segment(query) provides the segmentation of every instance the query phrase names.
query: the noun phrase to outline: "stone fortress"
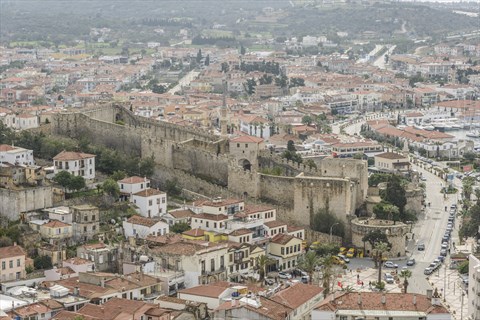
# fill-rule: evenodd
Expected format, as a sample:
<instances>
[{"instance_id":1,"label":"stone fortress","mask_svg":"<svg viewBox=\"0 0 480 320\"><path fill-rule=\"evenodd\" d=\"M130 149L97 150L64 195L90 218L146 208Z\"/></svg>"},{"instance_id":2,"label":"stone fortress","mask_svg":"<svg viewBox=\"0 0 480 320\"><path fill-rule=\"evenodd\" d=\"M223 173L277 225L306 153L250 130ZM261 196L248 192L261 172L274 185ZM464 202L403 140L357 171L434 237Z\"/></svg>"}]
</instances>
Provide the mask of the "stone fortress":
<instances>
[{"instance_id":1,"label":"stone fortress","mask_svg":"<svg viewBox=\"0 0 480 320\"><path fill-rule=\"evenodd\" d=\"M239 197L253 201L269 203L276 206L281 219L303 226L309 226L311 215L321 208L326 208L334 215L346 222L355 217L356 210L363 205L367 195L368 177L366 161L349 159L324 159L317 162L317 169L283 159L260 146L250 148L247 152L239 145L232 146L227 137L210 134L204 130L157 121L135 115L124 106L117 104L105 104L94 109L77 112L60 113L54 116L52 123L52 133L75 138L85 137L93 143L114 148L119 151L144 157L153 156L156 163L156 169L152 180L162 187L167 179L172 180L176 178L180 187L212 197L222 196ZM281 168L282 175L272 175L260 173L266 168ZM116 124L120 119L123 124Z\"/></svg>"}]
</instances>

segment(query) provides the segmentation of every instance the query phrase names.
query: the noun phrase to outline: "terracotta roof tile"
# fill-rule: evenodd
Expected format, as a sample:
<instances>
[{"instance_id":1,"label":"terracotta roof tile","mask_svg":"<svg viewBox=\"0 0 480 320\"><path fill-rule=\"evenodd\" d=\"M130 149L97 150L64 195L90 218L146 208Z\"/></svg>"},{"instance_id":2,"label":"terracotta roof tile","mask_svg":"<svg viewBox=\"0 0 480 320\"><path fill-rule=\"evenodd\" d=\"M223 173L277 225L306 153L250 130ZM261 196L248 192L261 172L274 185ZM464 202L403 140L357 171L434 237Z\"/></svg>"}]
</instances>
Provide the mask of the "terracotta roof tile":
<instances>
[{"instance_id":1,"label":"terracotta roof tile","mask_svg":"<svg viewBox=\"0 0 480 320\"><path fill-rule=\"evenodd\" d=\"M96 157L96 155L78 152L75 152L63 151L57 155L52 159L54 160L65 161L76 160L87 159Z\"/></svg>"},{"instance_id":2,"label":"terracotta roof tile","mask_svg":"<svg viewBox=\"0 0 480 320\"><path fill-rule=\"evenodd\" d=\"M134 194L136 196L144 197L148 197L158 195L165 194L165 193L157 189L149 188L150 189L143 190Z\"/></svg>"},{"instance_id":3,"label":"terracotta roof tile","mask_svg":"<svg viewBox=\"0 0 480 320\"><path fill-rule=\"evenodd\" d=\"M151 227L160 222L159 220L155 220L151 218L144 217L139 215L134 215L128 219L127 222L133 224L140 225L148 227Z\"/></svg>"},{"instance_id":4,"label":"terracotta roof tile","mask_svg":"<svg viewBox=\"0 0 480 320\"><path fill-rule=\"evenodd\" d=\"M130 184L135 184L142 183L148 181L146 182L150 181L148 179L137 176L131 176L133 177L128 177L118 181L119 183Z\"/></svg>"},{"instance_id":5,"label":"terracotta roof tile","mask_svg":"<svg viewBox=\"0 0 480 320\"><path fill-rule=\"evenodd\" d=\"M301 283L297 283L281 291L274 295L271 299L289 307L293 309L296 309L305 303L321 294L323 292L323 288L316 286Z\"/></svg>"},{"instance_id":6,"label":"terracotta roof tile","mask_svg":"<svg viewBox=\"0 0 480 320\"><path fill-rule=\"evenodd\" d=\"M0 250L0 257L5 258L21 256L25 256L25 252L24 252L23 248L17 245L13 245L15 246L1 247Z\"/></svg>"}]
</instances>

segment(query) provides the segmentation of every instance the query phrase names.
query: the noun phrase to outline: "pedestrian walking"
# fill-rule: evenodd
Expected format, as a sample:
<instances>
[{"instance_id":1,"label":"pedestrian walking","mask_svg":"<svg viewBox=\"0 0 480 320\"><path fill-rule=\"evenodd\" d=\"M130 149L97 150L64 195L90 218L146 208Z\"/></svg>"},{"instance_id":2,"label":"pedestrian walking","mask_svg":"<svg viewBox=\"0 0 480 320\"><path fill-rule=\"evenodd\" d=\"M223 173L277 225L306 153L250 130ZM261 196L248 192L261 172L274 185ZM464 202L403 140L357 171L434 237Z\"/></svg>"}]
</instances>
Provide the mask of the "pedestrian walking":
<instances>
[{"instance_id":1,"label":"pedestrian walking","mask_svg":"<svg viewBox=\"0 0 480 320\"><path fill-rule=\"evenodd\" d=\"M357 275L357 281L361 280L360 279L360 277L358 273Z\"/></svg>"}]
</instances>

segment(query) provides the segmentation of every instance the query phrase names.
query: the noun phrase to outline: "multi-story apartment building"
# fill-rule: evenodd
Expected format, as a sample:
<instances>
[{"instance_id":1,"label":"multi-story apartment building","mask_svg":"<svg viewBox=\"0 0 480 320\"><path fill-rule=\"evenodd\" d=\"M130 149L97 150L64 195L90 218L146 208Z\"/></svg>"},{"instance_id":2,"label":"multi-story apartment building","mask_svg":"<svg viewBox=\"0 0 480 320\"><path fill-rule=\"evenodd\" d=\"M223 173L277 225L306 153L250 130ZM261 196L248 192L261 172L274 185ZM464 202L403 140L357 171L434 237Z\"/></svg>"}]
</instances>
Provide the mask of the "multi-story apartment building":
<instances>
[{"instance_id":1,"label":"multi-story apartment building","mask_svg":"<svg viewBox=\"0 0 480 320\"><path fill-rule=\"evenodd\" d=\"M27 165L29 166L34 165L33 151L19 147L12 146L4 144L0 144L0 164L5 163L9 163L15 165Z\"/></svg>"},{"instance_id":2,"label":"multi-story apartment building","mask_svg":"<svg viewBox=\"0 0 480 320\"><path fill-rule=\"evenodd\" d=\"M118 253L118 248L114 246L110 246L103 243L98 243L96 244L88 244L81 246L77 247L77 257L88 260L94 262L95 267L94 271L107 271L114 272L118 270L118 261L117 257Z\"/></svg>"},{"instance_id":3,"label":"multi-story apartment building","mask_svg":"<svg viewBox=\"0 0 480 320\"><path fill-rule=\"evenodd\" d=\"M136 211L143 216L151 218L160 217L167 213L167 194L157 189L150 188L143 190L136 193L131 196L130 201L134 203L137 207Z\"/></svg>"},{"instance_id":4,"label":"multi-story apartment building","mask_svg":"<svg viewBox=\"0 0 480 320\"><path fill-rule=\"evenodd\" d=\"M71 152L63 151L57 155L53 158L54 162L54 173L56 174L61 171L66 171L70 173L75 176L81 176L87 180L91 180L95 179L95 155L78 152Z\"/></svg>"},{"instance_id":5,"label":"multi-story apartment building","mask_svg":"<svg viewBox=\"0 0 480 320\"><path fill-rule=\"evenodd\" d=\"M25 253L21 247L15 244L12 246L4 247L0 248L0 280L3 282L17 280L24 278L26 274L25 267L25 260L26 256Z\"/></svg>"},{"instance_id":6,"label":"multi-story apartment building","mask_svg":"<svg viewBox=\"0 0 480 320\"><path fill-rule=\"evenodd\" d=\"M80 205L71 207L73 224L73 240L78 241L85 242L93 238L100 231L99 218L99 210L97 207L89 205Z\"/></svg>"}]
</instances>

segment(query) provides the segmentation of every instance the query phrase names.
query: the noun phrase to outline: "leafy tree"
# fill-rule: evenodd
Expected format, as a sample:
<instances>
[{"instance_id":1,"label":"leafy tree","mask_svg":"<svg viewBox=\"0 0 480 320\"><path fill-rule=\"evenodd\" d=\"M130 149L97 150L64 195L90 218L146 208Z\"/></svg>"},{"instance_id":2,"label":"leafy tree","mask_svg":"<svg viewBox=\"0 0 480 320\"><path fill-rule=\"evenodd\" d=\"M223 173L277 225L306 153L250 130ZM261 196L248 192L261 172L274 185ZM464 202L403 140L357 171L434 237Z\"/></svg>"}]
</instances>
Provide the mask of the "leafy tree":
<instances>
[{"instance_id":1,"label":"leafy tree","mask_svg":"<svg viewBox=\"0 0 480 320\"><path fill-rule=\"evenodd\" d=\"M302 117L302 123L305 125L309 126L311 126L309 125L313 123L313 119L310 115L306 115Z\"/></svg>"},{"instance_id":2,"label":"leafy tree","mask_svg":"<svg viewBox=\"0 0 480 320\"><path fill-rule=\"evenodd\" d=\"M224 73L228 73L229 71L229 66L227 62L223 62L222 64L221 62L221 72Z\"/></svg>"},{"instance_id":3,"label":"leafy tree","mask_svg":"<svg viewBox=\"0 0 480 320\"><path fill-rule=\"evenodd\" d=\"M336 255L339 251L339 246L335 244L327 243L320 243L316 249L315 250L318 256Z\"/></svg>"},{"instance_id":4,"label":"leafy tree","mask_svg":"<svg viewBox=\"0 0 480 320\"><path fill-rule=\"evenodd\" d=\"M210 62L210 58L208 54L205 59L204 64L205 66L209 66Z\"/></svg>"},{"instance_id":5,"label":"leafy tree","mask_svg":"<svg viewBox=\"0 0 480 320\"><path fill-rule=\"evenodd\" d=\"M175 178L172 180L167 179L165 183L165 191L166 191L168 195L175 196L176 196L180 195L182 190L181 189L178 185L178 180L179 179Z\"/></svg>"},{"instance_id":6,"label":"leafy tree","mask_svg":"<svg viewBox=\"0 0 480 320\"><path fill-rule=\"evenodd\" d=\"M138 174L141 176L150 177L154 174L155 164L154 158L153 156L141 159L138 165Z\"/></svg>"},{"instance_id":7,"label":"leafy tree","mask_svg":"<svg viewBox=\"0 0 480 320\"><path fill-rule=\"evenodd\" d=\"M463 262L459 265L458 270L458 272L461 274L468 274L469 266L469 261L467 260Z\"/></svg>"},{"instance_id":8,"label":"leafy tree","mask_svg":"<svg viewBox=\"0 0 480 320\"><path fill-rule=\"evenodd\" d=\"M69 186L71 179L72 175L67 171L61 171L57 173L53 179L53 181L57 183L61 186L65 188L66 188Z\"/></svg>"},{"instance_id":9,"label":"leafy tree","mask_svg":"<svg viewBox=\"0 0 480 320\"><path fill-rule=\"evenodd\" d=\"M463 195L464 199L470 200L471 199L471 195L473 191L473 186L475 183L475 179L471 177L465 177L462 181L462 185Z\"/></svg>"},{"instance_id":10,"label":"leafy tree","mask_svg":"<svg viewBox=\"0 0 480 320\"><path fill-rule=\"evenodd\" d=\"M309 159L305 162L305 166L306 164L310 169L315 168L316 170L317 166L314 160L310 159Z\"/></svg>"},{"instance_id":11,"label":"leafy tree","mask_svg":"<svg viewBox=\"0 0 480 320\"><path fill-rule=\"evenodd\" d=\"M287 145L287 150L293 152L297 151L296 150L294 143L294 141L292 140L288 140Z\"/></svg>"},{"instance_id":12,"label":"leafy tree","mask_svg":"<svg viewBox=\"0 0 480 320\"><path fill-rule=\"evenodd\" d=\"M9 237L5 236L0 236L0 247L5 247L12 246L13 244L13 242Z\"/></svg>"},{"instance_id":13,"label":"leafy tree","mask_svg":"<svg viewBox=\"0 0 480 320\"><path fill-rule=\"evenodd\" d=\"M110 175L110 179L115 180L113 181L118 181L124 179L127 175L125 171L123 170L120 170L113 172L111 176Z\"/></svg>"},{"instance_id":14,"label":"leafy tree","mask_svg":"<svg viewBox=\"0 0 480 320\"><path fill-rule=\"evenodd\" d=\"M72 176L72 177L69 184L68 189L78 191L83 189L86 187L86 183L84 178L81 176Z\"/></svg>"},{"instance_id":15,"label":"leafy tree","mask_svg":"<svg viewBox=\"0 0 480 320\"><path fill-rule=\"evenodd\" d=\"M189 224L184 222L180 222L175 224L170 227L170 231L174 233L180 234L191 229L190 225Z\"/></svg>"},{"instance_id":16,"label":"leafy tree","mask_svg":"<svg viewBox=\"0 0 480 320\"><path fill-rule=\"evenodd\" d=\"M473 152L467 152L463 154L463 158L466 160L470 161L470 162L474 160L475 160L476 156L477 155Z\"/></svg>"},{"instance_id":17,"label":"leafy tree","mask_svg":"<svg viewBox=\"0 0 480 320\"><path fill-rule=\"evenodd\" d=\"M387 182L390 177L390 175L385 173L375 173L368 177L368 186L373 187L379 186L378 185L378 184L383 182Z\"/></svg>"},{"instance_id":18,"label":"leafy tree","mask_svg":"<svg viewBox=\"0 0 480 320\"><path fill-rule=\"evenodd\" d=\"M118 198L120 194L120 190L117 182L114 180L110 178L104 181L102 185L102 188L104 192L116 199Z\"/></svg>"},{"instance_id":19,"label":"leafy tree","mask_svg":"<svg viewBox=\"0 0 480 320\"><path fill-rule=\"evenodd\" d=\"M380 243L386 243L391 249L391 244L388 240L388 238L386 234L380 230L374 230L365 235L362 239L364 243L368 242L373 250L377 244ZM377 262L379 262L375 259L374 258L375 267L377 267ZM372 256L374 257L374 255L372 252Z\"/></svg>"},{"instance_id":20,"label":"leafy tree","mask_svg":"<svg viewBox=\"0 0 480 320\"><path fill-rule=\"evenodd\" d=\"M303 162L302 156L298 154L294 151L291 151L287 150L282 153L281 157L286 159L290 161L301 163Z\"/></svg>"},{"instance_id":21,"label":"leafy tree","mask_svg":"<svg viewBox=\"0 0 480 320\"><path fill-rule=\"evenodd\" d=\"M246 51L245 47L242 45L241 44L240 53L241 55L245 55Z\"/></svg>"},{"instance_id":22,"label":"leafy tree","mask_svg":"<svg viewBox=\"0 0 480 320\"><path fill-rule=\"evenodd\" d=\"M315 270L316 266L321 264L321 259L316 255L318 254L314 251L308 251L307 253L303 255L298 263L299 267L303 270L308 273L309 277L309 282L311 283L313 279L313 274Z\"/></svg>"},{"instance_id":23,"label":"leafy tree","mask_svg":"<svg viewBox=\"0 0 480 320\"><path fill-rule=\"evenodd\" d=\"M45 269L45 270L53 268L52 267L52 261L50 256L37 256L34 260L34 265L35 269Z\"/></svg>"},{"instance_id":24,"label":"leafy tree","mask_svg":"<svg viewBox=\"0 0 480 320\"><path fill-rule=\"evenodd\" d=\"M275 263L275 261L266 255L265 254L258 257L257 258L257 265L259 272L260 278L260 282L264 283L263 282L264 278L265 280L266 271L268 266Z\"/></svg>"},{"instance_id":25,"label":"leafy tree","mask_svg":"<svg viewBox=\"0 0 480 320\"><path fill-rule=\"evenodd\" d=\"M400 215L403 215L405 206L407 202L406 197L406 192L401 183L400 178L396 175L391 175L387 183L387 187L384 193L382 199L398 207Z\"/></svg>"},{"instance_id":26,"label":"leafy tree","mask_svg":"<svg viewBox=\"0 0 480 320\"><path fill-rule=\"evenodd\" d=\"M305 86L305 80L302 78L298 78L292 77L294 78L290 78L290 87L296 87Z\"/></svg>"},{"instance_id":27,"label":"leafy tree","mask_svg":"<svg viewBox=\"0 0 480 320\"><path fill-rule=\"evenodd\" d=\"M328 209L322 208L317 211L313 216L311 223L311 228L316 231L324 233L329 234L332 226L335 225L335 226L332 230L332 234L341 237L343 237L345 233L345 226L344 222L328 211Z\"/></svg>"},{"instance_id":28,"label":"leafy tree","mask_svg":"<svg viewBox=\"0 0 480 320\"><path fill-rule=\"evenodd\" d=\"M162 94L166 92L167 92L167 88L165 86L161 85L154 84L156 85L153 85L151 90L153 91L151 92L158 94Z\"/></svg>"},{"instance_id":29,"label":"leafy tree","mask_svg":"<svg viewBox=\"0 0 480 320\"><path fill-rule=\"evenodd\" d=\"M399 275L399 277L404 279L403 285L404 289L404 293L407 293L407 289L409 284L408 279L409 278L412 276L412 272L409 270L402 270Z\"/></svg>"},{"instance_id":30,"label":"leafy tree","mask_svg":"<svg viewBox=\"0 0 480 320\"><path fill-rule=\"evenodd\" d=\"M333 267L334 263L333 256L331 255L327 255L323 257L322 257L321 261L322 269L322 280L321 278L322 284L324 297L328 296L330 292L331 283L334 276Z\"/></svg>"},{"instance_id":31,"label":"leafy tree","mask_svg":"<svg viewBox=\"0 0 480 320\"><path fill-rule=\"evenodd\" d=\"M383 202L380 203L375 205L373 209L373 213L374 213L377 219L391 220L396 221L403 220L402 218L401 220L400 212L398 207L389 203L381 201Z\"/></svg>"}]
</instances>

